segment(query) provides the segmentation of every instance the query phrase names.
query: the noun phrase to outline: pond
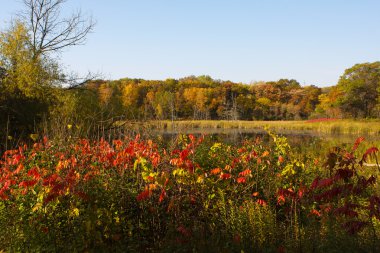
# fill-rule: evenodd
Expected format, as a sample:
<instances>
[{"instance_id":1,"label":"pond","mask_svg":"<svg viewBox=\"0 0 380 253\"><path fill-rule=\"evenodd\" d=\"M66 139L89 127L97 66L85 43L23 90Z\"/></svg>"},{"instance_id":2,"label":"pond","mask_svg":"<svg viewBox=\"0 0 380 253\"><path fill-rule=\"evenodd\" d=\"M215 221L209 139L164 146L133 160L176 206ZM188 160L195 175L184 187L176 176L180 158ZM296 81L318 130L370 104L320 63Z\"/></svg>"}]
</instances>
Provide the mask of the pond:
<instances>
[{"instance_id":1,"label":"pond","mask_svg":"<svg viewBox=\"0 0 380 253\"><path fill-rule=\"evenodd\" d=\"M332 134L323 134L311 131L288 131L276 132L277 135L286 137L293 150L301 155L309 154L318 157L324 157L331 148L338 146L342 148L351 149L356 140L359 136L339 134L340 135ZM192 134L196 136L204 135L213 141L218 142L224 142L233 145L239 145L243 140L260 138L264 141L271 141L271 138L265 130L251 129L234 129L202 128L204 129L197 128L192 129L180 130L154 130L151 134L158 136L165 142L169 141L181 134ZM380 136L370 135L372 136L365 136L365 141L360 145L358 150L359 154L365 152L366 149L373 146L380 147Z\"/></svg>"}]
</instances>

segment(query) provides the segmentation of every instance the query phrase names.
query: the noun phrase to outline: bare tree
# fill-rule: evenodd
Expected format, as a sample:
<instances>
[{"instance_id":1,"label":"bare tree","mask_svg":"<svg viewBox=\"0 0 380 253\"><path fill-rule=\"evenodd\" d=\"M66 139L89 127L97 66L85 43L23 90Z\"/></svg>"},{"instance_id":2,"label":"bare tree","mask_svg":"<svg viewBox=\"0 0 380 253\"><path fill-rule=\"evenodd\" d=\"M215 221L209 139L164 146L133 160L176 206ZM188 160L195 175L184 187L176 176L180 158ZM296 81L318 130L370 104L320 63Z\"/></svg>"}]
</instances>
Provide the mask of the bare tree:
<instances>
[{"instance_id":1,"label":"bare tree","mask_svg":"<svg viewBox=\"0 0 380 253\"><path fill-rule=\"evenodd\" d=\"M91 17L83 17L81 10L74 13L69 17L61 17L61 5L67 0L23 0L27 10L22 15L24 22L29 25L29 27L31 34L31 44L34 55L35 58L52 52L57 52L67 47L83 44L85 41L88 34L93 31L95 24Z\"/></svg>"}]
</instances>

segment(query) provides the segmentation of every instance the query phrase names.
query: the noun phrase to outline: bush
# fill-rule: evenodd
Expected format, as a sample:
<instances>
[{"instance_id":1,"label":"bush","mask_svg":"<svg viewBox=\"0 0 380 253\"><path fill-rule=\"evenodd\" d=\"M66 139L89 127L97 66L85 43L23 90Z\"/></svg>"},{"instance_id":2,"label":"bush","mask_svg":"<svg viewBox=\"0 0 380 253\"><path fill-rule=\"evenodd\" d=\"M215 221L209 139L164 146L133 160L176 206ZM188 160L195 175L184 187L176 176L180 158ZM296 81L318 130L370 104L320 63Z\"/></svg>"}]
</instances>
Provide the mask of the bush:
<instances>
[{"instance_id":1,"label":"bush","mask_svg":"<svg viewBox=\"0 0 380 253\"><path fill-rule=\"evenodd\" d=\"M273 141L269 144L264 144L258 139L244 142L239 146L216 143L207 138L181 135L170 147L160 147L151 140L142 140L139 136L108 142L101 140L97 142L84 139L58 145L46 138L29 148L25 146L5 152L0 162L0 226L3 232L0 238L0 248L9 251L61 251L180 252L259 252L312 251L317 252L338 251L345 245L345 249L353 251L377 251L380 246L378 240L380 213L380 199L376 194L376 181L378 177L376 170L369 171L365 166L366 158L379 152L376 148L371 148L360 158L355 157L356 150L363 139L358 139L352 150L335 149L330 152L326 163L322 166L315 163L314 159L300 160L287 143L286 138L271 134Z\"/></svg>"}]
</instances>

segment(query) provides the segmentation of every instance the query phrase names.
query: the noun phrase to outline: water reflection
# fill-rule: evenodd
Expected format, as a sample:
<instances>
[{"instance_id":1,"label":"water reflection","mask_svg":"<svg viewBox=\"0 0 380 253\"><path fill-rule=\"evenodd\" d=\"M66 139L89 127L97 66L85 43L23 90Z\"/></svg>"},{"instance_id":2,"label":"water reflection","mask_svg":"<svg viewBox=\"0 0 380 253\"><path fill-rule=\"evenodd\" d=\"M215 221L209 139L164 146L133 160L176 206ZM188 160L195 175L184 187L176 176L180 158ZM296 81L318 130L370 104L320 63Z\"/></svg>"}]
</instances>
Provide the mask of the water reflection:
<instances>
[{"instance_id":1,"label":"water reflection","mask_svg":"<svg viewBox=\"0 0 380 253\"><path fill-rule=\"evenodd\" d=\"M355 141L360 136L346 135L337 135L321 134L310 131L292 131L287 131L277 132L275 133L281 136L285 136L293 150L301 154L312 153L318 156L324 156L330 148L338 146L349 149L351 148ZM213 128L211 129L200 129L172 130L158 130L153 132L153 135L159 136L164 142L168 143L181 134L192 134L196 136L206 135L211 141L227 143L233 145L239 145L243 140L260 138L265 142L271 141L271 138L265 130L253 129L221 129ZM379 146L380 142L379 136L367 136L366 141L362 146L362 150L371 146Z\"/></svg>"}]
</instances>

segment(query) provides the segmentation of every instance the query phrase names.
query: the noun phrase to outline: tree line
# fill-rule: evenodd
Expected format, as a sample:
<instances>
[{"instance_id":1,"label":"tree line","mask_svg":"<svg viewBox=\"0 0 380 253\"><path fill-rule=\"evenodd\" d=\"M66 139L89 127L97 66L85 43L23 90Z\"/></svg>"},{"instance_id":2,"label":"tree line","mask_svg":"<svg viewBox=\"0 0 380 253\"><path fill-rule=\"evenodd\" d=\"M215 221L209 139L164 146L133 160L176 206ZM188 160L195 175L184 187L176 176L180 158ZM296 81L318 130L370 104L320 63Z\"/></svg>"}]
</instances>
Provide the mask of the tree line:
<instances>
[{"instance_id":1,"label":"tree line","mask_svg":"<svg viewBox=\"0 0 380 253\"><path fill-rule=\"evenodd\" d=\"M111 81L96 80L88 83L86 89L92 90L93 100L98 101L98 109L104 115L114 116L119 115L126 119L145 120L178 120L185 119L208 120L283 120L306 119L314 112L322 89L312 85L303 87L295 80L282 79L275 82L259 82L251 85L227 81L215 80L208 76L191 76L179 79L155 80L133 79L123 79Z\"/></svg>"},{"instance_id":2,"label":"tree line","mask_svg":"<svg viewBox=\"0 0 380 253\"><path fill-rule=\"evenodd\" d=\"M97 102L97 110L105 117L120 116L125 119L144 120L181 120L185 119L208 120L303 120L313 118L378 118L380 110L380 62L357 64L345 71L336 85L322 88L313 85L303 86L294 79L281 79L277 81L261 82L256 82L252 84L235 83L230 81L215 80L208 76L191 76L179 79L155 80L133 79L123 79L110 81L98 80L87 83L85 88L91 91L92 100Z\"/></svg>"},{"instance_id":3,"label":"tree line","mask_svg":"<svg viewBox=\"0 0 380 253\"><path fill-rule=\"evenodd\" d=\"M56 129L70 125L86 128L95 128L100 122L120 120L181 120L186 119L209 120L298 120L323 117L338 118L378 118L380 114L380 62L357 64L344 71L337 84L326 88L320 88L314 85L302 86L296 80L282 79L275 81L246 84L212 79L210 76L191 76L178 79L156 80L133 79L107 80L96 80L90 77L80 79L65 72L59 60L59 56L63 49L84 43L87 35L92 32L95 24L90 17L83 17L80 11L68 17L60 17L60 10L65 0L24 0L25 10L8 28L0 32L0 123L1 135L6 137L28 135L44 127Z\"/></svg>"}]
</instances>

